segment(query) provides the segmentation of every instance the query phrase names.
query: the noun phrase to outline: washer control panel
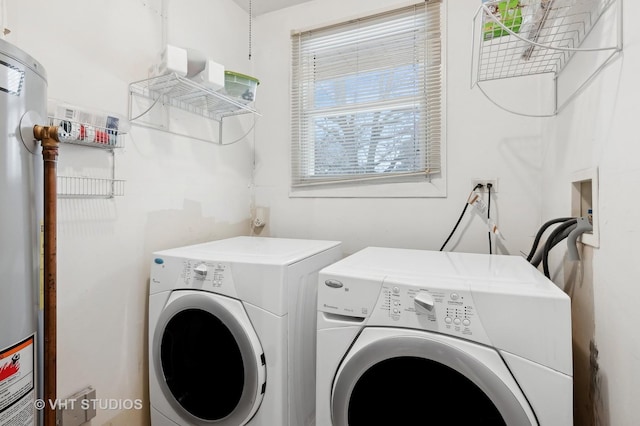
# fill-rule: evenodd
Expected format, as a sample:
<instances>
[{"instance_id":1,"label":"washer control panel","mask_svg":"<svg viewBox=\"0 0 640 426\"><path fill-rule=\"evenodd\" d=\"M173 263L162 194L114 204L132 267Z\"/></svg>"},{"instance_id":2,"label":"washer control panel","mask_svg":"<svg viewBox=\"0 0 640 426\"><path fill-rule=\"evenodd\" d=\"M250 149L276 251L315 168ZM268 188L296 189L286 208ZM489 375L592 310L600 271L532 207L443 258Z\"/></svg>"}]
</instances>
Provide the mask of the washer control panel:
<instances>
[{"instance_id":1,"label":"washer control panel","mask_svg":"<svg viewBox=\"0 0 640 426\"><path fill-rule=\"evenodd\" d=\"M475 308L471 293L463 282L437 286L429 286L417 283L406 284L395 280L384 280L380 295L370 319L369 324L384 325L422 329L443 333L485 343L489 343Z\"/></svg>"}]
</instances>

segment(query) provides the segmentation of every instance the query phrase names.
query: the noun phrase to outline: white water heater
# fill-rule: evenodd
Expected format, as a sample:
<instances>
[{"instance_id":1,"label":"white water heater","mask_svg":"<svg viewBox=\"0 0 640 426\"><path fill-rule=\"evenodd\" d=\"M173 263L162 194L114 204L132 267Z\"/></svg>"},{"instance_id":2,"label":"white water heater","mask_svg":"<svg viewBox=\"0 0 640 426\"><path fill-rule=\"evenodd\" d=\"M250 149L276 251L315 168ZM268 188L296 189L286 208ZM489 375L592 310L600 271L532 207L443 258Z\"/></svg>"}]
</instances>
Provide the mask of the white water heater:
<instances>
[{"instance_id":1,"label":"white water heater","mask_svg":"<svg viewBox=\"0 0 640 426\"><path fill-rule=\"evenodd\" d=\"M40 393L42 374L41 337L38 332L42 317L42 266L41 255L43 215L43 163L40 145L28 137L23 138L22 133L36 124L45 124L47 91L46 72L40 64L23 51L0 39L0 424L34 425L38 422L39 414L34 407L34 402Z\"/></svg>"}]
</instances>

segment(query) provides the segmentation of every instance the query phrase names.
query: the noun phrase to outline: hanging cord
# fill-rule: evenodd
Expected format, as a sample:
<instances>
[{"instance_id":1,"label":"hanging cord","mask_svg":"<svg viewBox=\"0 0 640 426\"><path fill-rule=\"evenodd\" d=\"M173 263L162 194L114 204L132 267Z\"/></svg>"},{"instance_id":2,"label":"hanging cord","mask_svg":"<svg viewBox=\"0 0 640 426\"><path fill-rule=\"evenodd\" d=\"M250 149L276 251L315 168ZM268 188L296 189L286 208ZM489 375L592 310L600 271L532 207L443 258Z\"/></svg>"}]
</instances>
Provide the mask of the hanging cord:
<instances>
[{"instance_id":1,"label":"hanging cord","mask_svg":"<svg viewBox=\"0 0 640 426\"><path fill-rule=\"evenodd\" d=\"M554 241L558 235L569 228L577 224L577 219L572 219L567 221L566 221L560 225L550 234L549 238L546 242L544 248L542 259L543 266L543 270L546 277L550 279L550 275L548 261L548 255L550 251L553 246Z\"/></svg>"},{"instance_id":2,"label":"hanging cord","mask_svg":"<svg viewBox=\"0 0 640 426\"><path fill-rule=\"evenodd\" d=\"M561 217L563 218L558 218L550 220L543 224L538 231L535 237L533 244L529 253L527 257L527 261L531 262L536 252L538 245L543 234L546 230L548 228L552 225L557 224L555 223L565 222L569 220L574 219L573 217Z\"/></svg>"},{"instance_id":3,"label":"hanging cord","mask_svg":"<svg viewBox=\"0 0 640 426\"><path fill-rule=\"evenodd\" d=\"M477 184L472 190L457 221L454 227L446 240L442 245L439 251L443 251L444 248L447 244L455 232L459 225L469 205L469 200L474 191L482 187L482 184Z\"/></svg>"},{"instance_id":4,"label":"hanging cord","mask_svg":"<svg viewBox=\"0 0 640 426\"><path fill-rule=\"evenodd\" d=\"M252 0L249 0L249 20L248 49L248 59L251 60L252 58Z\"/></svg>"},{"instance_id":5,"label":"hanging cord","mask_svg":"<svg viewBox=\"0 0 640 426\"><path fill-rule=\"evenodd\" d=\"M487 217L488 223L490 223L490 219L491 201L491 192L492 184L488 182L487 186L488 196L488 202ZM489 254L492 254L492 245L491 230L488 231L489 250Z\"/></svg>"}]
</instances>

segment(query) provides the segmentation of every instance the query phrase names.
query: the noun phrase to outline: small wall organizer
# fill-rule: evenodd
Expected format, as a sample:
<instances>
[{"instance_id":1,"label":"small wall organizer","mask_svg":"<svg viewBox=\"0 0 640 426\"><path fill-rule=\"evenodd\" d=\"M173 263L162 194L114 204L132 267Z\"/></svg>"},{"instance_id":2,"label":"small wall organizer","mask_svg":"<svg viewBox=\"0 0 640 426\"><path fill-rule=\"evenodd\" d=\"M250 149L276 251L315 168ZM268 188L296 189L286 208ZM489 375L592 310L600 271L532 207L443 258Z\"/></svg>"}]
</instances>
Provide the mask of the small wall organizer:
<instances>
[{"instance_id":1,"label":"small wall organizer","mask_svg":"<svg viewBox=\"0 0 640 426\"><path fill-rule=\"evenodd\" d=\"M49 115L49 124L58 126L58 135L61 143L77 145L106 152L110 157L110 178L99 178L80 176L57 176L58 198L111 198L124 195L124 180L115 179L115 150L119 149L124 147L124 136L129 123L124 123L122 119L108 115L98 115L77 110L75 107L59 106L55 109L56 115Z\"/></svg>"},{"instance_id":2,"label":"small wall organizer","mask_svg":"<svg viewBox=\"0 0 640 426\"><path fill-rule=\"evenodd\" d=\"M191 134L170 131L169 126L151 122L138 121L140 118L146 115L158 104L164 105L212 120L218 123L218 139L216 143L222 145L223 123L225 118L245 114L261 115L249 105L219 92L210 89L176 73L171 73L131 83L129 87L129 120L144 127L148 127L188 137L210 141L206 139L196 137ZM150 106L137 115L133 117L134 100L141 98L151 102Z\"/></svg>"},{"instance_id":3,"label":"small wall organizer","mask_svg":"<svg viewBox=\"0 0 640 426\"><path fill-rule=\"evenodd\" d=\"M471 87L478 87L487 98L499 107L511 113L526 116L554 116L579 94L616 56L622 49L622 0L508 0L484 2L480 7L473 20L473 43L471 79ZM551 111L538 114L529 114L510 109L493 99L480 83L503 79L518 78L551 73L554 94ZM574 88L570 88L564 100L558 98L558 80L561 73L574 56L588 51L598 56L591 60L589 74ZM614 41L605 42L605 46L593 46L593 37L588 37L597 23L606 15L608 22L615 26ZM586 40L590 41L588 47L584 45Z\"/></svg>"}]
</instances>

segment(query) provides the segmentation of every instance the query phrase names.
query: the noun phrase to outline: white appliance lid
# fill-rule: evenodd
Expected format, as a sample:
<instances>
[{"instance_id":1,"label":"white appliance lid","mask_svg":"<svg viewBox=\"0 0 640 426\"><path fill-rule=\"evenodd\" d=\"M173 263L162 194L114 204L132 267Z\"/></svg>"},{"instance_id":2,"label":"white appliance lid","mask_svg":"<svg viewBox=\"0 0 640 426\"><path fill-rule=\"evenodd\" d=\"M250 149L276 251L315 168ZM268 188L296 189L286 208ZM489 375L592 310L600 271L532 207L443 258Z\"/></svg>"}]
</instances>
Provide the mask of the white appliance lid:
<instances>
[{"instance_id":1,"label":"white appliance lid","mask_svg":"<svg viewBox=\"0 0 640 426\"><path fill-rule=\"evenodd\" d=\"M368 247L323 269L323 274L341 276L358 276L382 280L386 278L410 283L429 278L445 278L473 285L472 290L526 295L534 293L564 294L559 288L523 258L519 256L445 252L410 249Z\"/></svg>"},{"instance_id":2,"label":"white appliance lid","mask_svg":"<svg viewBox=\"0 0 640 426\"><path fill-rule=\"evenodd\" d=\"M200 244L182 247L155 252L154 256L159 257L166 256L197 259L201 260L242 262L258 264L287 265L292 264L321 252L339 246L340 242L334 241L257 237L240 236L232 238L208 242Z\"/></svg>"}]
</instances>

